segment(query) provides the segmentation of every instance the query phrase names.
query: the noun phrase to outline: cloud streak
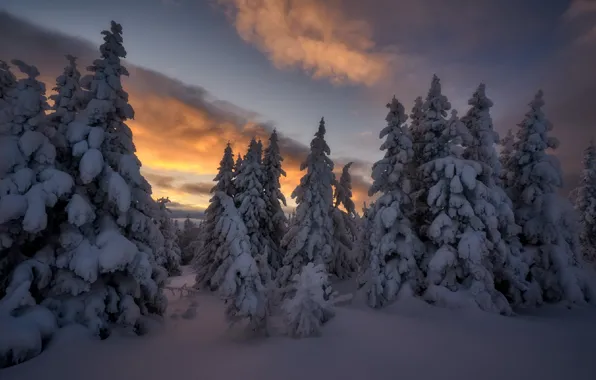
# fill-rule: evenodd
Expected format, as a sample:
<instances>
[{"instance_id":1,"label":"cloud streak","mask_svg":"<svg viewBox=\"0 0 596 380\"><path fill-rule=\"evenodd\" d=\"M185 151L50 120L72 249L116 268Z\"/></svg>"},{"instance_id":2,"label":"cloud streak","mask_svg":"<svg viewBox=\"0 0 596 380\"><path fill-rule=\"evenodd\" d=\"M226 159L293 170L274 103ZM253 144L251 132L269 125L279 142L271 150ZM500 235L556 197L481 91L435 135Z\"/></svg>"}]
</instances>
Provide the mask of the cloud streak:
<instances>
[{"instance_id":1,"label":"cloud streak","mask_svg":"<svg viewBox=\"0 0 596 380\"><path fill-rule=\"evenodd\" d=\"M266 54L277 68L289 68L298 67L307 72L311 73L314 78L327 78L334 83L350 83L373 85L378 82L388 73L393 55L376 49L369 25L365 22L348 18L341 11L340 2L336 0L321 1L313 0L216 0L224 6L240 37Z\"/></svg>"}]
</instances>

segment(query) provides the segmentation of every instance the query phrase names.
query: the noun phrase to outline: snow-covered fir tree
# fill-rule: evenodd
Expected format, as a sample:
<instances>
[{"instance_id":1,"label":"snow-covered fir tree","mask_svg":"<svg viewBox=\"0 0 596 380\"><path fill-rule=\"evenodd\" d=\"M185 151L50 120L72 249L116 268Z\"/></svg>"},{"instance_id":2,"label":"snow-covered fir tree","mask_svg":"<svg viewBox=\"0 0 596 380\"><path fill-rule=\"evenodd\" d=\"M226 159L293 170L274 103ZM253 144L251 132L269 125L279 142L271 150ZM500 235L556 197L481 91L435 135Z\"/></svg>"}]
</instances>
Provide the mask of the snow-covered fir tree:
<instances>
[{"instance_id":1,"label":"snow-covered fir tree","mask_svg":"<svg viewBox=\"0 0 596 380\"><path fill-rule=\"evenodd\" d=\"M426 289L423 296L429 302L448 307L475 306L486 311L505 314L511 314L511 307L503 294L495 289L491 251L493 247L489 236L498 232L498 215L490 201L491 191L480 179L483 171L483 165L477 161L464 159L464 142L470 141L471 137L466 127L457 116L457 112L452 110L452 115L438 140L443 149L437 151L439 156L422 167L425 177L435 180L427 194L429 224L423 229L426 238L431 244L422 262L422 267L426 275Z\"/></svg>"},{"instance_id":2,"label":"snow-covered fir tree","mask_svg":"<svg viewBox=\"0 0 596 380\"><path fill-rule=\"evenodd\" d=\"M49 115L50 119L55 126L56 132L52 139L52 141L57 148L59 164L65 164L73 162L69 158L70 153L66 136L67 127L70 122L74 121L76 115L85 105L87 95L81 87L80 84L81 75L76 64L76 57L68 55L66 57L69 63L65 68L62 74L56 78L56 85L53 89L56 93L49 97L54 103L52 107L54 112ZM73 168L65 168L69 171Z\"/></svg>"},{"instance_id":3,"label":"snow-covered fir tree","mask_svg":"<svg viewBox=\"0 0 596 380\"><path fill-rule=\"evenodd\" d=\"M218 224L224 212L224 207L221 203L221 197L215 195L219 192L232 198L236 191L233 181L234 162L232 149L230 143L226 147L218 169L218 173L214 179L216 185L211 189L212 197L206 210L203 225L201 229L200 242L197 246L193 260L192 265L196 273L196 287L214 290L217 288L210 282L217 269L221 264L220 259L221 255L220 251L225 248L225 244L215 232Z\"/></svg>"},{"instance_id":4,"label":"snow-covered fir tree","mask_svg":"<svg viewBox=\"0 0 596 380\"><path fill-rule=\"evenodd\" d=\"M194 257L196 249L194 244L199 236L199 229L197 224L190 219L190 216L187 216L182 224L181 228L179 229L178 238L179 246L181 250L181 263L184 265L189 264Z\"/></svg>"},{"instance_id":5,"label":"snow-covered fir tree","mask_svg":"<svg viewBox=\"0 0 596 380\"><path fill-rule=\"evenodd\" d=\"M286 331L287 335L297 338L316 336L321 334L322 325L328 322L335 314L332 296L328 276L324 264L315 265L311 262L303 267L300 273L293 276L291 285L293 294L285 300L282 306Z\"/></svg>"},{"instance_id":6,"label":"snow-covered fir tree","mask_svg":"<svg viewBox=\"0 0 596 380\"><path fill-rule=\"evenodd\" d=\"M356 267L352 252L357 233L355 204L352 199L352 191L351 176L349 172L350 168L353 163L350 162L343 167L340 179L336 184L334 197L335 203L332 210L334 239L333 244L333 259L329 266L329 273L334 275L341 279L346 278L354 272ZM344 210L340 209L342 205Z\"/></svg>"},{"instance_id":7,"label":"snow-covered fir tree","mask_svg":"<svg viewBox=\"0 0 596 380\"><path fill-rule=\"evenodd\" d=\"M407 169L414 155L411 133L405 124L407 118L402 104L394 97L388 105L389 112L386 118L387 125L380 133L379 138L386 138L380 149L385 151L384 157L373 165L373 183L369 191L370 197L380 192L380 196L367 211L367 223L366 240L363 246L365 259L362 266L362 275L368 304L372 307L381 307L396 299L402 289L408 288L408 292L420 292L422 287L422 274L419 264L424 248L411 224L410 218L413 211L413 205L410 195L410 183L407 175Z\"/></svg>"},{"instance_id":8,"label":"snow-covered fir tree","mask_svg":"<svg viewBox=\"0 0 596 380\"><path fill-rule=\"evenodd\" d=\"M591 140L589 146L585 149L583 159L583 169L578 187L575 191L575 207L578 213L581 228L580 235L580 240L584 257L588 261L593 263L596 262L596 146L593 139Z\"/></svg>"},{"instance_id":9,"label":"snow-covered fir tree","mask_svg":"<svg viewBox=\"0 0 596 380\"><path fill-rule=\"evenodd\" d=\"M423 229L429 220L426 198L429 188L434 183L434 179L426 176L424 172L420 170L421 166L435 159L444 155L445 149L445 144L442 137L443 133L447 126L447 120L448 112L452 107L446 96L443 95L440 80L436 75L434 75L426 98L421 108L419 102L415 107L412 113L416 115L414 121L417 125L416 129L416 139L414 142L414 157L412 161L412 165L414 173L416 174L409 176L415 180L412 184L412 196L415 206L415 213L413 217L414 224L419 230L420 236L425 236L425 232ZM419 115L422 111L423 115Z\"/></svg>"},{"instance_id":10,"label":"snow-covered fir tree","mask_svg":"<svg viewBox=\"0 0 596 380\"><path fill-rule=\"evenodd\" d=\"M140 173L140 162L136 156L131 130L124 122L135 115L128 101L128 95L121 86L121 75L129 75L119 60L127 55L122 43L122 26L112 21L110 31L102 31L104 42L100 47L101 58L94 61L89 70L93 73L81 80L81 86L89 92L89 102L66 128L66 138L74 164L66 167L76 168L74 193L65 206L55 255L47 248L37 253L34 262L26 262L18 268L13 281L15 287L31 278L33 268L39 270L39 262L56 269L44 302L59 318L59 324L82 323L102 337L107 337L111 323L133 327L138 334L143 332L143 315L163 313L168 303L162 289L168 274L158 262L158 257L163 250L164 242L157 220L159 207L151 197L151 187Z\"/></svg>"},{"instance_id":11,"label":"snow-covered fir tree","mask_svg":"<svg viewBox=\"0 0 596 380\"><path fill-rule=\"evenodd\" d=\"M181 274L180 263L181 265L181 251L178 245L178 236L176 232L176 228L170 215L171 211L167 208L167 204L171 202L168 198L159 198L157 202L160 208L160 219L159 217L160 230L164 238L163 254L159 256L161 260L158 260L158 264L162 265L168 272L168 274L172 276Z\"/></svg>"},{"instance_id":12,"label":"snow-covered fir tree","mask_svg":"<svg viewBox=\"0 0 596 380\"><path fill-rule=\"evenodd\" d=\"M45 95L45 85L36 79L39 73L36 67L28 65L16 59L13 63L25 76L16 83L4 62L1 67L0 116L0 297L16 289L23 280L17 273L19 267L14 268L19 262L21 267L36 260L36 256L46 251L53 255L51 245L58 236L56 214L48 211L65 200L73 186L73 179L66 173L55 168L56 149L50 139L54 131L47 121L45 113L49 108ZM41 290L46 288L51 278L50 264L44 262L39 274L37 282L31 284L31 292L36 293L40 289L36 302L42 302L44 297Z\"/></svg>"},{"instance_id":13,"label":"snow-covered fir tree","mask_svg":"<svg viewBox=\"0 0 596 380\"><path fill-rule=\"evenodd\" d=\"M515 166L515 164L512 160L512 157L514 150L515 137L512 130L510 128L504 138L500 140L501 150L499 158L502 170L499 177L501 180L502 185L507 192L511 187L513 178L508 178L510 174L513 174L512 170Z\"/></svg>"},{"instance_id":14,"label":"snow-covered fir tree","mask_svg":"<svg viewBox=\"0 0 596 380\"><path fill-rule=\"evenodd\" d=\"M265 227L269 241L270 253L269 261L273 270L278 270L281 266L283 258L283 251L281 247L281 241L286 231L286 226L287 222L285 214L282 208L282 204L286 207L286 200L284 195L281 191L280 176L286 176L285 171L281 167L283 160L280 153L278 142L278 135L274 129L269 139L269 144L264 153L263 164L263 169L265 178L264 187L267 215L268 213L267 223Z\"/></svg>"},{"instance_id":15,"label":"snow-covered fir tree","mask_svg":"<svg viewBox=\"0 0 596 380\"><path fill-rule=\"evenodd\" d=\"M0 152L0 180L3 181L11 169L6 163L10 163L9 151L4 145L9 144L11 132L13 115L14 88L16 87L16 78L10 69L9 65L5 62L0 60L0 136L3 148ZM0 222L0 297L4 296L3 295L9 279L9 274L17 263L19 255L16 249L9 252L5 249L12 245L12 238L9 236L15 233L10 231L11 227L4 222ZM13 228L18 228L18 222L13 222ZM6 195L0 194L0 198ZM4 216L0 215L3 220Z\"/></svg>"},{"instance_id":16,"label":"snow-covered fir tree","mask_svg":"<svg viewBox=\"0 0 596 380\"><path fill-rule=\"evenodd\" d=\"M422 97L418 96L415 100L409 119L410 119L409 128L412 142L413 156L410 160L408 166L406 167L407 175L410 181L412 191L411 198L416 200L416 191L421 191L421 186L419 184L419 167L422 163L422 151L424 147L423 141L424 139L424 132L422 128L422 124L425 116L424 109L424 103Z\"/></svg>"},{"instance_id":17,"label":"snow-covered fir tree","mask_svg":"<svg viewBox=\"0 0 596 380\"><path fill-rule=\"evenodd\" d=\"M260 275L261 271L251 252L251 243L245 226L232 198L220 191L216 191L211 201L219 205L221 211L213 230L213 234L221 244L216 253L215 261L217 265L215 273L210 282L212 287L218 290L219 295L227 302L226 317L231 324L243 320L248 320L248 327L254 330L261 330L266 328L267 317L269 312L268 308L267 291Z\"/></svg>"},{"instance_id":18,"label":"snow-covered fir tree","mask_svg":"<svg viewBox=\"0 0 596 380\"><path fill-rule=\"evenodd\" d=\"M522 228L516 224L512 202L501 185L501 164L496 149L496 144L500 142L498 134L494 129L490 112L493 102L486 95L486 89L484 84L480 84L468 102L471 107L462 119L472 137L466 147L464 157L469 160L476 161L482 165L482 173L479 178L489 191L485 198L495 209L499 225L497 229L487 229L486 234L491 243L490 253L495 279L499 289L507 295L510 300L517 304L522 303L522 294L526 289L525 279L529 266L522 260L521 251L521 245L518 236Z\"/></svg>"},{"instance_id":19,"label":"snow-covered fir tree","mask_svg":"<svg viewBox=\"0 0 596 380\"><path fill-rule=\"evenodd\" d=\"M547 149L556 149L560 143L548 133L554 128L541 109L545 104L542 91L538 91L530 105L530 109L520 124L506 176L510 182L510 193L515 206L516 220L523 230L521 236L525 252L531 262L529 279L534 286L524 294L526 302L532 304L547 302L583 303L587 299L594 300L596 295L589 285L582 267L583 263L578 233L579 229L576 216L569 201L557 194L563 184L559 161L556 157L547 153Z\"/></svg>"},{"instance_id":20,"label":"snow-covered fir tree","mask_svg":"<svg viewBox=\"0 0 596 380\"><path fill-rule=\"evenodd\" d=\"M265 179L265 174L263 170L261 155L262 155L262 144L253 138L251 142L235 180L236 193L235 202L237 206L239 214L244 222L251 245L250 251L255 259L264 254L268 257L271 253L270 239L267 237L269 217L268 219L266 196L263 183ZM259 265L268 266L269 258L263 264L258 260ZM261 268L265 271L269 271L269 268Z\"/></svg>"},{"instance_id":21,"label":"snow-covered fir tree","mask_svg":"<svg viewBox=\"0 0 596 380\"><path fill-rule=\"evenodd\" d=\"M325 140L325 122L322 117L318 130L310 144L310 152L300 168L306 171L299 184L291 195L297 204L295 221L289 228L282 241L282 247L286 249L282 267L278 272L277 277L278 283L282 286L286 286L295 275L299 274L304 266L309 263L329 265L333 259L333 220L331 216L331 211L333 204L333 186L336 180L333 171L334 165L329 156L330 150Z\"/></svg>"}]
</instances>

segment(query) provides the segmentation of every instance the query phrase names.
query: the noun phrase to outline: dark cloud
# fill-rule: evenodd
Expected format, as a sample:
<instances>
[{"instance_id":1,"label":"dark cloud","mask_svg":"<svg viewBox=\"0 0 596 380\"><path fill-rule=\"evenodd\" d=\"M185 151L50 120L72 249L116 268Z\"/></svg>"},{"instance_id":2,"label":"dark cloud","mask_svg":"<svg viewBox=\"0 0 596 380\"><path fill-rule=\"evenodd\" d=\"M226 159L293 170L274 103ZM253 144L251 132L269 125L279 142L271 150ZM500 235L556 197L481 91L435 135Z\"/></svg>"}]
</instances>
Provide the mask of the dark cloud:
<instances>
[{"instance_id":1,"label":"dark cloud","mask_svg":"<svg viewBox=\"0 0 596 380\"><path fill-rule=\"evenodd\" d=\"M170 189L174 188L173 183L175 179L174 177L170 176L163 175L150 173L144 173L144 177L149 181L151 185L165 189Z\"/></svg>"},{"instance_id":2,"label":"dark cloud","mask_svg":"<svg viewBox=\"0 0 596 380\"><path fill-rule=\"evenodd\" d=\"M204 209L198 208L191 205L184 204L177 202L170 202L168 205L168 209L170 210L170 214L172 218L177 219L181 218L202 219L204 215Z\"/></svg>"},{"instance_id":3,"label":"dark cloud","mask_svg":"<svg viewBox=\"0 0 596 380\"><path fill-rule=\"evenodd\" d=\"M178 189L186 193L197 195L209 195L211 191L215 184L214 182L206 183L202 182L200 183L185 183L179 186Z\"/></svg>"}]
</instances>

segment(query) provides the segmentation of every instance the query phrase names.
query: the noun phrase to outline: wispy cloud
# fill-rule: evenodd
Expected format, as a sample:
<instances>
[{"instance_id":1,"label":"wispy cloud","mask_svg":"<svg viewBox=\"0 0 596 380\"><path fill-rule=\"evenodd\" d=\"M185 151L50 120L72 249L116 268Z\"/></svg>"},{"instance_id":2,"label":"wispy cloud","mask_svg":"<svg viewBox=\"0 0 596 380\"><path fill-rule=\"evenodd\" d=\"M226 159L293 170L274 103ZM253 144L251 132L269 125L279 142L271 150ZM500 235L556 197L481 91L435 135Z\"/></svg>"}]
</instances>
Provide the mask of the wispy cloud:
<instances>
[{"instance_id":1,"label":"wispy cloud","mask_svg":"<svg viewBox=\"0 0 596 380\"><path fill-rule=\"evenodd\" d=\"M281 68L298 67L310 73L316 78L327 78L335 83L351 83L372 85L380 81L389 71L394 55L377 49L373 40L370 27L366 22L349 18L342 12L336 0L323 1L311 0L216 0L226 7L237 31L244 40L254 45L266 54L276 67Z\"/></svg>"}]
</instances>

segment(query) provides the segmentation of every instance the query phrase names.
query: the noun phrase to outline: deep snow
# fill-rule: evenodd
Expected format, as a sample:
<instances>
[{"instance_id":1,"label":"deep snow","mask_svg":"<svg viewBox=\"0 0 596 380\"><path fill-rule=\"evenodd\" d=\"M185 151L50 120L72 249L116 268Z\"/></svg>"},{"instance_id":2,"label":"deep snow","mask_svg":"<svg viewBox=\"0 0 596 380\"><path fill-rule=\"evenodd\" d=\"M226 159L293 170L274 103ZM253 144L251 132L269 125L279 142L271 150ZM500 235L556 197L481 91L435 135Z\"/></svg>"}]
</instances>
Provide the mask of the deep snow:
<instances>
[{"instance_id":1,"label":"deep snow","mask_svg":"<svg viewBox=\"0 0 596 380\"><path fill-rule=\"evenodd\" d=\"M140 338L116 333L103 342L90 338L82 327L63 328L41 355L24 363L0 371L1 380L70 379L100 380L206 379L210 380L243 378L264 380L323 379L436 379L529 380L569 379L578 380L596 378L596 308L579 308L545 307L536 312L510 317L503 317L472 310L451 310L431 306L416 300L401 301L381 310L370 310L358 296L351 304L339 306L335 318L323 327L323 337L297 340L280 336L265 338L249 337L238 328L228 329L223 316L223 304L211 295L195 294L183 298L177 293L168 294L170 304L165 325L157 323L153 332ZM173 278L169 286L175 288L194 282L194 275L184 268L184 275ZM353 287L350 282L344 282L335 287L341 293L349 292Z\"/></svg>"}]
</instances>

